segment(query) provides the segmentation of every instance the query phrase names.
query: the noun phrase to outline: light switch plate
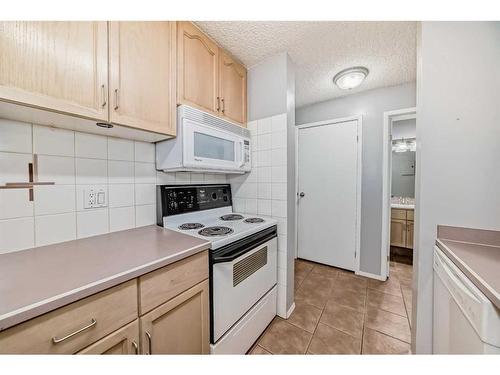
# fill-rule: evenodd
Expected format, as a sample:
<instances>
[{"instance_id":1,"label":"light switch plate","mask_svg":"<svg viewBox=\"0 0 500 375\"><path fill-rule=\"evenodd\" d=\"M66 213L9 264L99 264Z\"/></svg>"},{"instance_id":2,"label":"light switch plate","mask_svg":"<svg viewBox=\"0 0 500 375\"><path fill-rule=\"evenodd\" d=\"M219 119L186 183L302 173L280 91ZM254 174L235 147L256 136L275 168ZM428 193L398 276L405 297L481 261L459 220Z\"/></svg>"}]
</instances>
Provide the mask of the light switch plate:
<instances>
[{"instance_id":1,"label":"light switch plate","mask_svg":"<svg viewBox=\"0 0 500 375\"><path fill-rule=\"evenodd\" d=\"M103 189L98 189L90 188L84 190L84 203L83 205L85 209L97 208L106 207L107 205L106 191Z\"/></svg>"}]
</instances>

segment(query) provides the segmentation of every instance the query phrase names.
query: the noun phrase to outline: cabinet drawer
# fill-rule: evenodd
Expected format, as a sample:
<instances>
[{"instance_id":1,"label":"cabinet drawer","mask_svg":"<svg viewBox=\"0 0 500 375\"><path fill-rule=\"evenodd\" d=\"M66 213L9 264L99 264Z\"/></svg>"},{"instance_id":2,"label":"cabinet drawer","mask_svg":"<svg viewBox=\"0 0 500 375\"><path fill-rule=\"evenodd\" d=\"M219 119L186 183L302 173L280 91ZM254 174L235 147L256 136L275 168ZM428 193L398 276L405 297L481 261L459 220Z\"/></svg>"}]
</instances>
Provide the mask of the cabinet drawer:
<instances>
[{"instance_id":1,"label":"cabinet drawer","mask_svg":"<svg viewBox=\"0 0 500 375\"><path fill-rule=\"evenodd\" d=\"M208 278L208 252L204 251L145 275L139 278L139 293L140 313L141 315L149 311L202 281Z\"/></svg>"},{"instance_id":2,"label":"cabinet drawer","mask_svg":"<svg viewBox=\"0 0 500 375\"><path fill-rule=\"evenodd\" d=\"M393 219L406 220L406 210L404 209L391 209L391 218Z\"/></svg>"},{"instance_id":3,"label":"cabinet drawer","mask_svg":"<svg viewBox=\"0 0 500 375\"><path fill-rule=\"evenodd\" d=\"M137 318L137 285L136 280L132 280L48 313L24 323L20 324L0 333L0 353L63 354L72 354L84 348Z\"/></svg>"},{"instance_id":4,"label":"cabinet drawer","mask_svg":"<svg viewBox=\"0 0 500 375\"><path fill-rule=\"evenodd\" d=\"M407 210L407 220L413 221L414 219L414 210Z\"/></svg>"}]
</instances>

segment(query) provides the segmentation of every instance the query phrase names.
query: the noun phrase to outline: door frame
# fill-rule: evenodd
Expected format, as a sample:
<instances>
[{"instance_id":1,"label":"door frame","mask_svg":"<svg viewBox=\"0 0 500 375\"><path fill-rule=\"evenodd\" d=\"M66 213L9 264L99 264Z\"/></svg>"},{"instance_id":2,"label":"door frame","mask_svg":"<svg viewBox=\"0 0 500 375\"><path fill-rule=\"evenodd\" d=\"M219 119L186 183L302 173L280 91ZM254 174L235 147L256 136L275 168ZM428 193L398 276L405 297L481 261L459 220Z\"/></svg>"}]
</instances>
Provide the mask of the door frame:
<instances>
[{"instance_id":1,"label":"door frame","mask_svg":"<svg viewBox=\"0 0 500 375\"><path fill-rule=\"evenodd\" d=\"M390 203L391 199L392 169L392 121L403 120L417 118L416 107L410 107L397 110L387 111L383 113L383 140L382 171L382 226L381 249L381 276L385 280L389 275L389 269L388 265L390 253L390 236L391 218L390 214L391 210ZM415 205L415 210L417 209L417 205Z\"/></svg>"},{"instance_id":2,"label":"door frame","mask_svg":"<svg viewBox=\"0 0 500 375\"><path fill-rule=\"evenodd\" d=\"M298 205L299 201L298 195L299 184L298 186L299 178L298 162L299 160L299 130L306 128L330 125L353 121L357 121L357 141L358 145L357 150L357 167L356 206L356 224L355 257L354 271L357 275L360 271L360 260L361 218L361 201L362 179L362 115L358 116L351 116L315 122L303 124L295 126L295 170L296 179L295 183L296 191L296 207L295 220L297 224L296 227L295 239L296 243L295 258L298 258L298 244L299 222L298 218L299 214L299 209Z\"/></svg>"}]
</instances>

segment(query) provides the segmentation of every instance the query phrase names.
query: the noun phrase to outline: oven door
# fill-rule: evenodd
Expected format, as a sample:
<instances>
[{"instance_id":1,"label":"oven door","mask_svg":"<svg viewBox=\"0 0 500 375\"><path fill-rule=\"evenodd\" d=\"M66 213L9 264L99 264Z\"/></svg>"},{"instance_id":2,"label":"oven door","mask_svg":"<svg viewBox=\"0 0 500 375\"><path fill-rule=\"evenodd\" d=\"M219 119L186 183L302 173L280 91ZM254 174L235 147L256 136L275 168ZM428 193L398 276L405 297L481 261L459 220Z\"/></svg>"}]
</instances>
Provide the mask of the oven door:
<instances>
[{"instance_id":1,"label":"oven door","mask_svg":"<svg viewBox=\"0 0 500 375\"><path fill-rule=\"evenodd\" d=\"M212 260L212 334L211 342L216 343L230 327L234 324L277 283L277 238L275 232L262 243L233 251L230 255L215 256Z\"/></svg>"},{"instance_id":2,"label":"oven door","mask_svg":"<svg viewBox=\"0 0 500 375\"><path fill-rule=\"evenodd\" d=\"M184 151L183 159L184 167L197 168L205 170L210 169L217 171L236 171L242 173L248 169L250 161L249 159L250 151L250 140L233 133L227 132L194 122L184 118L183 123L184 144L183 147Z\"/></svg>"}]
</instances>

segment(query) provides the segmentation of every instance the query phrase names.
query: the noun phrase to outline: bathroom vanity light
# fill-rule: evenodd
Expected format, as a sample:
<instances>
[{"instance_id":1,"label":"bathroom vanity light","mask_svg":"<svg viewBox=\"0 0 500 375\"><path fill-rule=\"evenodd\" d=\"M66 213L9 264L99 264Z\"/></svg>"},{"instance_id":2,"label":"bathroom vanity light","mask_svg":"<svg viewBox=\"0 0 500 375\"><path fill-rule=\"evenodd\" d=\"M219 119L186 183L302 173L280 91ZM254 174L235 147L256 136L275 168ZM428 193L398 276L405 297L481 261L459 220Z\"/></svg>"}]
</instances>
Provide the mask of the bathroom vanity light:
<instances>
[{"instance_id":1,"label":"bathroom vanity light","mask_svg":"<svg viewBox=\"0 0 500 375\"><path fill-rule=\"evenodd\" d=\"M405 138L393 141L392 147L392 151L397 152L397 153L411 151L415 152L416 150L416 140L414 139L409 139L405 140Z\"/></svg>"},{"instance_id":2,"label":"bathroom vanity light","mask_svg":"<svg viewBox=\"0 0 500 375\"><path fill-rule=\"evenodd\" d=\"M359 86L364 80L370 71L364 67L353 67L341 71L334 76L333 81L340 89L345 90L349 90Z\"/></svg>"}]
</instances>

